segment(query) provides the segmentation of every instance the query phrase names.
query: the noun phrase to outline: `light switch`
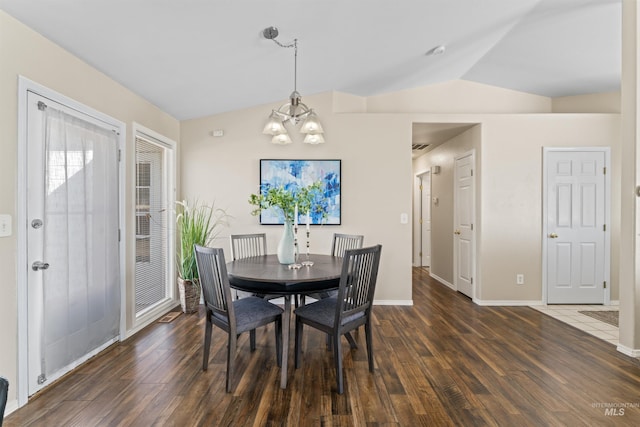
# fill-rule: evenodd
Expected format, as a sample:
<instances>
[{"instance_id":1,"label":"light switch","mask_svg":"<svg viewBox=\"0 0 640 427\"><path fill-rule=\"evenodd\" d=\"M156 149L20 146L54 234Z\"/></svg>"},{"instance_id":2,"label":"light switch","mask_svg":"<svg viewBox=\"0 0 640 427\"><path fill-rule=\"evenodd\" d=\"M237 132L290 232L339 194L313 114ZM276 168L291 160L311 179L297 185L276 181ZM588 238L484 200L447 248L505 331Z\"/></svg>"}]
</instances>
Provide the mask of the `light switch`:
<instances>
[{"instance_id":1,"label":"light switch","mask_svg":"<svg viewBox=\"0 0 640 427\"><path fill-rule=\"evenodd\" d=\"M403 224L407 224L408 222L408 214L404 213L401 213L400 218L400 223Z\"/></svg>"},{"instance_id":2,"label":"light switch","mask_svg":"<svg viewBox=\"0 0 640 427\"><path fill-rule=\"evenodd\" d=\"M0 214L0 237L6 237L11 235L12 233L12 219L10 215L6 214Z\"/></svg>"}]
</instances>

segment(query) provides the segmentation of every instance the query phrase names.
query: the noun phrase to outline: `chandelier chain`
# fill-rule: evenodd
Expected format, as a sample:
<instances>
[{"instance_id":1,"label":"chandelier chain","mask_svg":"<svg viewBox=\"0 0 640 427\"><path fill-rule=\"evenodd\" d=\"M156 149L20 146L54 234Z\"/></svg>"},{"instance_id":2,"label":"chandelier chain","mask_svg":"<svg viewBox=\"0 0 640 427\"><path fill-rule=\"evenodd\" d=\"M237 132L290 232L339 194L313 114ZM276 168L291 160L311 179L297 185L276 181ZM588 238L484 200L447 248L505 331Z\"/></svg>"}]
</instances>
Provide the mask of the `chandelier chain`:
<instances>
[{"instance_id":1,"label":"chandelier chain","mask_svg":"<svg viewBox=\"0 0 640 427\"><path fill-rule=\"evenodd\" d=\"M284 44L279 42L279 41L274 38L270 39L279 46L285 48L294 48L294 92L297 92L297 55L298 51L297 44L297 38L293 40L293 42L288 44Z\"/></svg>"}]
</instances>

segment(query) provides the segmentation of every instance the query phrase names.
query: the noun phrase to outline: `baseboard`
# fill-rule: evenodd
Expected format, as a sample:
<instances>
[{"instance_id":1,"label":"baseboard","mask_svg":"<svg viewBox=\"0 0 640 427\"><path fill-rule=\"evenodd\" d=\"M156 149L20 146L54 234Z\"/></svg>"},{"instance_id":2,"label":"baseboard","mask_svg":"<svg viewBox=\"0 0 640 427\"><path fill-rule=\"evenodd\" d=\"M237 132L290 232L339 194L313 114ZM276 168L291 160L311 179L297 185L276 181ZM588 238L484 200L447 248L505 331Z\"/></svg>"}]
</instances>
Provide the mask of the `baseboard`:
<instances>
[{"instance_id":1,"label":"baseboard","mask_svg":"<svg viewBox=\"0 0 640 427\"><path fill-rule=\"evenodd\" d=\"M621 344L617 344L617 351L618 351L628 356L636 358L640 358L640 349L632 349Z\"/></svg>"},{"instance_id":2,"label":"baseboard","mask_svg":"<svg viewBox=\"0 0 640 427\"><path fill-rule=\"evenodd\" d=\"M413 300L374 300L373 304L376 305L386 305L405 306L413 306Z\"/></svg>"},{"instance_id":3,"label":"baseboard","mask_svg":"<svg viewBox=\"0 0 640 427\"><path fill-rule=\"evenodd\" d=\"M435 279L436 280L440 283L455 291L456 290L453 284L452 284L438 276L430 272L429 274L431 278Z\"/></svg>"},{"instance_id":4,"label":"baseboard","mask_svg":"<svg viewBox=\"0 0 640 427\"><path fill-rule=\"evenodd\" d=\"M17 399L13 400L9 400L6 405L4 414L5 418L7 416L19 408Z\"/></svg>"},{"instance_id":5,"label":"baseboard","mask_svg":"<svg viewBox=\"0 0 640 427\"><path fill-rule=\"evenodd\" d=\"M484 300L474 299L473 302L481 306L524 306L539 305L543 305L540 300Z\"/></svg>"}]
</instances>

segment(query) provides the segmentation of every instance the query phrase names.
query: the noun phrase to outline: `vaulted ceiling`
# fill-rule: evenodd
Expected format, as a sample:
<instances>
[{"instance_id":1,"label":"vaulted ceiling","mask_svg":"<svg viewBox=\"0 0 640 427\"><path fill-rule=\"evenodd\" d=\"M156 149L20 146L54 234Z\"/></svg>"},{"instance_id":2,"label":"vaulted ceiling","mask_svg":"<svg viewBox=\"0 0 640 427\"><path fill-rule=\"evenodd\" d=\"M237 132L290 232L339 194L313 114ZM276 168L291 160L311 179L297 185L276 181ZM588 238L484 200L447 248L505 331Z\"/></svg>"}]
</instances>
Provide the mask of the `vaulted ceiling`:
<instances>
[{"instance_id":1,"label":"vaulted ceiling","mask_svg":"<svg viewBox=\"0 0 640 427\"><path fill-rule=\"evenodd\" d=\"M284 100L293 89L293 51L279 47L262 36L262 30L270 25L279 28L279 41L286 43L298 39L298 90L302 95L335 90L365 96L374 95L456 79L464 79L550 97L619 90L621 63L621 0L270 0L91 0L0 0L0 8L178 119L189 119ZM444 45L444 53L433 55L433 49Z\"/></svg>"}]
</instances>

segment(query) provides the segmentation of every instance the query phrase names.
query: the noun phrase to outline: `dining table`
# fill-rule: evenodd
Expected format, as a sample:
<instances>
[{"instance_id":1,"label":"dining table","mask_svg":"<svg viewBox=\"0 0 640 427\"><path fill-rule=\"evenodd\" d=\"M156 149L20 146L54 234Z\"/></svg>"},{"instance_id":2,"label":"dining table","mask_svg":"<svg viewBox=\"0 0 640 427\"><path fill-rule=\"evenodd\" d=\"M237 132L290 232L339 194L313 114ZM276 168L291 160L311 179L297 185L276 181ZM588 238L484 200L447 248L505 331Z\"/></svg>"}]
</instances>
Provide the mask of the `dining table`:
<instances>
[{"instance_id":1,"label":"dining table","mask_svg":"<svg viewBox=\"0 0 640 427\"><path fill-rule=\"evenodd\" d=\"M342 257L319 254L311 254L300 257L299 264L295 266L280 263L276 255L267 255L238 259L227 263L226 267L231 287L240 290L257 294L282 296L284 300L284 309L282 327L282 349L281 388L286 388L288 371L288 356L291 320L291 296L322 292L338 288L342 267ZM310 261L313 265L302 265L301 261Z\"/></svg>"}]
</instances>

